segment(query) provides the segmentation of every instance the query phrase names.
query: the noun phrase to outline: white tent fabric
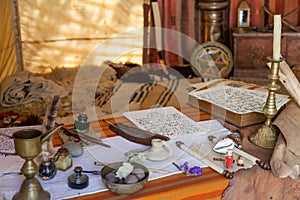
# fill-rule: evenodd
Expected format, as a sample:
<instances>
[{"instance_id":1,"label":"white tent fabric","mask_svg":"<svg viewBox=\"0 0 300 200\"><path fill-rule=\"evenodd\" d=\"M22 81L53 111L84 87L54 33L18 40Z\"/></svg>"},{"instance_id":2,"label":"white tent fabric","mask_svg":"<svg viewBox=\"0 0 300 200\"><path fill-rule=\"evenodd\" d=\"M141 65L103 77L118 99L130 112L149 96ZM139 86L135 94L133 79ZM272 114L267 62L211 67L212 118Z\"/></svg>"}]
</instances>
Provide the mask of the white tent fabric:
<instances>
[{"instance_id":1,"label":"white tent fabric","mask_svg":"<svg viewBox=\"0 0 300 200\"><path fill-rule=\"evenodd\" d=\"M114 43L119 46L102 49L104 50L100 53L104 58L116 58L116 61L142 63L142 31L131 31L143 28L143 6L144 0L53 0L18 0L19 10L24 68L29 71L35 73L40 73L47 72L53 68L58 67L72 67L79 66L90 53L100 44L113 36L119 41ZM3 0L0 9L1 25L0 40L6 43L1 42L0 49L0 72L1 70L0 82L6 76L16 72L16 67L11 7L11 0ZM136 51L128 53L125 57L119 58L111 48L121 48L128 45L132 46ZM129 45L127 38L138 38L135 43L130 40ZM120 34L123 37L118 37L119 34L125 32L129 34Z\"/></svg>"}]
</instances>

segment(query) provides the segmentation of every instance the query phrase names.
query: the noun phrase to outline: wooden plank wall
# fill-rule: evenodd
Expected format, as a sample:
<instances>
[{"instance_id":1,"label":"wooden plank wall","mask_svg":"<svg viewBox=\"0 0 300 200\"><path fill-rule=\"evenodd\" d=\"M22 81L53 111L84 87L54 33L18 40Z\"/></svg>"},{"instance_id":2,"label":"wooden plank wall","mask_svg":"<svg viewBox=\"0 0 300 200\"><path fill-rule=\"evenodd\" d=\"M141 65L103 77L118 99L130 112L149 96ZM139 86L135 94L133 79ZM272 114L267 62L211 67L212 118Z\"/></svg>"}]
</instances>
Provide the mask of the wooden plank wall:
<instances>
[{"instance_id":1,"label":"wooden plank wall","mask_svg":"<svg viewBox=\"0 0 300 200\"><path fill-rule=\"evenodd\" d=\"M269 5L269 9L275 13L278 13L284 16L300 6L300 0L247 0L251 10L251 18L250 25L253 26L263 26L267 24L264 24L264 7L265 5ZM236 21L237 15L237 9L241 1L242 0L231 0L230 3L230 23L229 21L230 28L235 27L237 23ZM300 12L298 9L298 12L295 12L287 18L288 21L293 24L299 26L300 22ZM272 23L272 17L270 17L269 22Z\"/></svg>"}]
</instances>

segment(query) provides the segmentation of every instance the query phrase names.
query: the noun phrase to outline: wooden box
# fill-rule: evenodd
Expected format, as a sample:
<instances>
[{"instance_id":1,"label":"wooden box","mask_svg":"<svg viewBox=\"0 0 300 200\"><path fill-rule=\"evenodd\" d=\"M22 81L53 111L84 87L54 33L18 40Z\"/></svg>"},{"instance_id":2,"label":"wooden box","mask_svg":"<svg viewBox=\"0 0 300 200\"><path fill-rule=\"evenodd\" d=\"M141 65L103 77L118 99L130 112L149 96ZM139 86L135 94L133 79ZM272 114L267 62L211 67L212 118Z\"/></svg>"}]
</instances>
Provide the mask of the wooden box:
<instances>
[{"instance_id":1,"label":"wooden box","mask_svg":"<svg viewBox=\"0 0 300 200\"><path fill-rule=\"evenodd\" d=\"M265 116L263 113L253 112L245 114L238 114L225 109L216 105L210 103L206 101L197 99L196 97L189 95L188 102L189 105L196 108L201 110L210 114L214 117L218 119L224 120L228 123L240 128L252 125L261 123L265 121Z\"/></svg>"},{"instance_id":2,"label":"wooden box","mask_svg":"<svg viewBox=\"0 0 300 200\"><path fill-rule=\"evenodd\" d=\"M257 112L253 112L242 114L235 113L224 108L211 103L204 100L201 100L194 96L193 94L189 93L188 102L189 105L196 108L204 111L212 115L213 117L221 119L237 127L244 127L252 125L261 123L265 121L265 114ZM224 86L229 86L238 88L242 88L252 90L262 91L266 91L266 88L264 86L260 86L255 84L247 83L240 81L233 80L227 79L220 79L218 80L214 80L197 85L195 90L191 92L205 90L220 84Z\"/></svg>"},{"instance_id":3,"label":"wooden box","mask_svg":"<svg viewBox=\"0 0 300 200\"><path fill-rule=\"evenodd\" d=\"M273 54L273 33L263 33L255 32L239 33L233 32L233 46L234 62L233 73L234 77L248 77L263 78L267 78L270 70L266 67L266 63L269 62L267 58ZM299 54L300 48L300 33L292 32L282 32L281 52L286 61L291 67L294 66L300 65L300 58Z\"/></svg>"}]
</instances>

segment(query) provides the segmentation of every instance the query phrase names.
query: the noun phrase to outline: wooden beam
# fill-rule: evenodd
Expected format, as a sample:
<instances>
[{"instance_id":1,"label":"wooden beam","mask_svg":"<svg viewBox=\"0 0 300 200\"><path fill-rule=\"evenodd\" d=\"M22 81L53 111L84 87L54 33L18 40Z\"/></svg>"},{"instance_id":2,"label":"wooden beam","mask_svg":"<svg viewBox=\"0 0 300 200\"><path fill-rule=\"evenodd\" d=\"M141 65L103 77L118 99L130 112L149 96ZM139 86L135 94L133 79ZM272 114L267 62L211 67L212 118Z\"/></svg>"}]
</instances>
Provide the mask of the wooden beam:
<instances>
[{"instance_id":1,"label":"wooden beam","mask_svg":"<svg viewBox=\"0 0 300 200\"><path fill-rule=\"evenodd\" d=\"M18 4L18 0L13 0L11 1L12 5L13 22L15 41L16 53L17 61L17 65L18 71L20 71L24 70L23 57L22 50L22 46L20 22L20 18Z\"/></svg>"}]
</instances>

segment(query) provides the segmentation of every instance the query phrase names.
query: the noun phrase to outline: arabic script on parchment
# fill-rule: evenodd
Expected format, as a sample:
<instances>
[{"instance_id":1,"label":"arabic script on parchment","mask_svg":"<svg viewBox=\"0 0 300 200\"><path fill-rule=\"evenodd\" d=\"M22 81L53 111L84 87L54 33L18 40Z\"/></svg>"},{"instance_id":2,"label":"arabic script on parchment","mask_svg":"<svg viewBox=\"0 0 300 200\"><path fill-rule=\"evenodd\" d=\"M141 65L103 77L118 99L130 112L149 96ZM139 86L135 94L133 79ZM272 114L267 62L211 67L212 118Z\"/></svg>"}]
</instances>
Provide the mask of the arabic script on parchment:
<instances>
[{"instance_id":1,"label":"arabic script on parchment","mask_svg":"<svg viewBox=\"0 0 300 200\"><path fill-rule=\"evenodd\" d=\"M248 113L255 112L263 113L263 109L266 103L268 93L263 91L253 90L241 88L220 85L218 86L212 87L208 89L202 90L196 92L192 92L189 94L201 100L204 100L220 107L238 114L244 114ZM278 109L289 101L289 98L283 95L276 95L276 106Z\"/></svg>"},{"instance_id":2,"label":"arabic script on parchment","mask_svg":"<svg viewBox=\"0 0 300 200\"><path fill-rule=\"evenodd\" d=\"M201 127L194 121L173 107L165 107L161 108L156 108L144 110L128 112L124 113L124 116L130 120L137 126L142 129L147 130L153 133L161 134L170 137L183 136L189 134L207 134L202 127Z\"/></svg>"}]
</instances>

